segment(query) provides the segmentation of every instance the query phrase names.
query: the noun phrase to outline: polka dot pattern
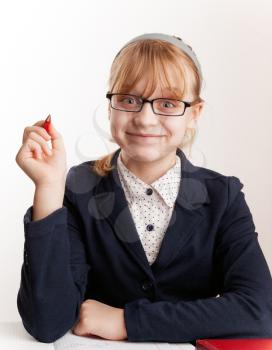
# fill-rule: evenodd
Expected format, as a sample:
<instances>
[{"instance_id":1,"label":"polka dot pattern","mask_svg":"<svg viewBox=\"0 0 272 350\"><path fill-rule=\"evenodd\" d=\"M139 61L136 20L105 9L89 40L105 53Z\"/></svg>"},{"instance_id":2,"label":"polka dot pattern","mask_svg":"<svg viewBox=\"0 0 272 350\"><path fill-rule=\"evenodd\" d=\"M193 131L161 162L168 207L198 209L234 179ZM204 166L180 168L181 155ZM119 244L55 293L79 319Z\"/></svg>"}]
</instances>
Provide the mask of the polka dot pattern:
<instances>
[{"instance_id":1,"label":"polka dot pattern","mask_svg":"<svg viewBox=\"0 0 272 350\"><path fill-rule=\"evenodd\" d=\"M133 219L140 239L150 265L154 262L157 256L165 233L169 224L179 189L181 177L181 162L180 157L176 154L176 163L163 175L150 185L146 183L139 178L126 167L121 158L120 152L117 159L117 168L119 176L128 204Z\"/></svg>"}]
</instances>

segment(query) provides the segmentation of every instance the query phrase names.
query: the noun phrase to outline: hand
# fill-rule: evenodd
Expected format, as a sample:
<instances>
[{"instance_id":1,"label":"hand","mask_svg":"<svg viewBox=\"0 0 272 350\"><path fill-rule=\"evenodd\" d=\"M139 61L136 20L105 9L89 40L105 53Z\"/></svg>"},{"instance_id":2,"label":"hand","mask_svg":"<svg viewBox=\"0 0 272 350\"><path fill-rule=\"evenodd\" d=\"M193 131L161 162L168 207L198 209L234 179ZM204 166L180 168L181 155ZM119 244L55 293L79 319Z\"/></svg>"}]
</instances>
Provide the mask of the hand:
<instances>
[{"instance_id":1,"label":"hand","mask_svg":"<svg viewBox=\"0 0 272 350\"><path fill-rule=\"evenodd\" d=\"M32 126L29 126L24 129L22 145L15 158L17 163L26 174L32 179L36 186L43 186L41 185L50 186L65 183L66 173L66 155L65 148L62 136L55 128L51 120L49 127L48 132L43 128L44 120L40 120ZM52 150L46 142L51 140L52 144Z\"/></svg>"},{"instance_id":2,"label":"hand","mask_svg":"<svg viewBox=\"0 0 272 350\"><path fill-rule=\"evenodd\" d=\"M124 318L124 309L116 308L92 299L87 299L81 304L79 320L72 330L74 334L81 336L94 335L107 339L112 340L122 340L127 339L127 336Z\"/></svg>"}]
</instances>

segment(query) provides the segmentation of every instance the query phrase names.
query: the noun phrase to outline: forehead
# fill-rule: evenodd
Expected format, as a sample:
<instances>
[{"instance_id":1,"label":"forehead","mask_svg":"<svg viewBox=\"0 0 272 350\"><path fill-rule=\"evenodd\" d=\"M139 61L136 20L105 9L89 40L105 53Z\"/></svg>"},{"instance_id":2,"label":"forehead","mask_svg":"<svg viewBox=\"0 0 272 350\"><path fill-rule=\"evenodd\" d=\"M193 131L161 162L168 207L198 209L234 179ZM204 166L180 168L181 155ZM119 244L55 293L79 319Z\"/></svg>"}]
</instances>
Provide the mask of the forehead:
<instances>
[{"instance_id":1,"label":"forehead","mask_svg":"<svg viewBox=\"0 0 272 350\"><path fill-rule=\"evenodd\" d=\"M180 97L180 89L177 87L164 87L158 86L156 88L151 96L164 97ZM146 87L140 88L141 87L137 85L133 87L126 86L124 87L125 91L125 92L133 94L140 96L144 96L144 92L145 88Z\"/></svg>"}]
</instances>

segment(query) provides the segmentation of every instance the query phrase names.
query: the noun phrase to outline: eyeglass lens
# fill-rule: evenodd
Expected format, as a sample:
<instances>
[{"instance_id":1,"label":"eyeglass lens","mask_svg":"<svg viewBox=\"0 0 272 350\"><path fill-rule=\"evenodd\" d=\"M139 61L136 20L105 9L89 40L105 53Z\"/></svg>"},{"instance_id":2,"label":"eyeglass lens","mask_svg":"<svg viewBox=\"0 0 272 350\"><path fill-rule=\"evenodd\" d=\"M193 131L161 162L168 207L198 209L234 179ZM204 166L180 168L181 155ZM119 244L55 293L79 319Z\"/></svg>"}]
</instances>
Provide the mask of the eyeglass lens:
<instances>
[{"instance_id":1,"label":"eyeglass lens","mask_svg":"<svg viewBox=\"0 0 272 350\"><path fill-rule=\"evenodd\" d=\"M174 99L160 98L161 99L156 99L153 103L154 112L158 114L169 115L179 115L183 114L185 108L185 104L181 101ZM136 112L141 110L142 105L142 101L139 97L131 95L125 94L117 94L112 96L112 107L121 110L126 111L130 111L130 112L134 111Z\"/></svg>"}]
</instances>

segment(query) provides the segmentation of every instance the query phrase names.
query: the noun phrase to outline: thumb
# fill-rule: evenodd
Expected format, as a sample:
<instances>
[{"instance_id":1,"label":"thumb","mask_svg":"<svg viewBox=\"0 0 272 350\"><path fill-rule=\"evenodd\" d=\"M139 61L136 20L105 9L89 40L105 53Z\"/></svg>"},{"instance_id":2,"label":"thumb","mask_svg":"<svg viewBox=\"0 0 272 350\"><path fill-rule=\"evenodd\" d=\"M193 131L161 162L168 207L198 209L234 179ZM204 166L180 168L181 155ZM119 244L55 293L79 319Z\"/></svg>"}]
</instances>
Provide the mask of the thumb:
<instances>
[{"instance_id":1,"label":"thumb","mask_svg":"<svg viewBox=\"0 0 272 350\"><path fill-rule=\"evenodd\" d=\"M52 122L52 117L51 120L48 126L48 132L51 137L51 140L53 149L59 150L63 151L64 149L64 145L62 136L57 130L54 126Z\"/></svg>"}]
</instances>

